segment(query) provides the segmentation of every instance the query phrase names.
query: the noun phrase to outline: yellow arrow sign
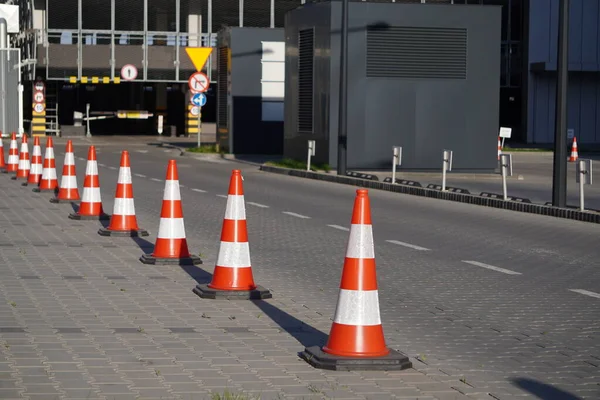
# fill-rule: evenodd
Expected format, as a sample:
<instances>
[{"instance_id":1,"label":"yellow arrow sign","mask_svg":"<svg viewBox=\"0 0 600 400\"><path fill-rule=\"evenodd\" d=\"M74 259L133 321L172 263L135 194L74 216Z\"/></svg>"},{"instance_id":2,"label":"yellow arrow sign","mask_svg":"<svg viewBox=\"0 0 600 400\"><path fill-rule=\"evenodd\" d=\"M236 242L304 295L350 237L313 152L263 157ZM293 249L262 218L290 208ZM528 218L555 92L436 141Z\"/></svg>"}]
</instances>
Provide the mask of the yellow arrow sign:
<instances>
[{"instance_id":1,"label":"yellow arrow sign","mask_svg":"<svg viewBox=\"0 0 600 400\"><path fill-rule=\"evenodd\" d=\"M199 73L203 69L212 51L212 48L194 47L187 47L186 50L187 54Z\"/></svg>"}]
</instances>

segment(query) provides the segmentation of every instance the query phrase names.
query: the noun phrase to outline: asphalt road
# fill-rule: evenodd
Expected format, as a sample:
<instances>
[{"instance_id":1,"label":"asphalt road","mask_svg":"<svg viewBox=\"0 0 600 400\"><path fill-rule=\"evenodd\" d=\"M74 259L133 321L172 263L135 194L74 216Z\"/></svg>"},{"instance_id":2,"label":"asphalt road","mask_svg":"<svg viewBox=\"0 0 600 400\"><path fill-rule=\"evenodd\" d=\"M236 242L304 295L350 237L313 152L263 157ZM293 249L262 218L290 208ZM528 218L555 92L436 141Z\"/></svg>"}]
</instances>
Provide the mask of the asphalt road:
<instances>
[{"instance_id":1,"label":"asphalt road","mask_svg":"<svg viewBox=\"0 0 600 400\"><path fill-rule=\"evenodd\" d=\"M370 190L380 292L381 313L388 345L417 358L443 380L459 386L464 393L493 393L505 396L546 393L545 398L566 398L558 390L564 390L575 396L600 398L600 249L597 245L599 227L592 224ZM243 173L252 262L256 282L273 290L274 296L284 294L297 303L326 316L333 316L356 188L260 172L255 166L220 160L209 161L179 156L179 151L140 144L126 143L131 154L136 209L141 226L152 233L140 247L151 248L158 226L167 161L173 157L178 163L187 236L193 253L202 253L205 271L211 273L215 261L231 169L241 169ZM92 139L97 147L103 201L106 212L111 213L121 148L105 139ZM80 191L83 183L88 139L74 140ZM299 339L298 348L324 340L330 327L314 326L325 334ZM65 140L59 138L55 143L59 177Z\"/></svg>"}]
</instances>

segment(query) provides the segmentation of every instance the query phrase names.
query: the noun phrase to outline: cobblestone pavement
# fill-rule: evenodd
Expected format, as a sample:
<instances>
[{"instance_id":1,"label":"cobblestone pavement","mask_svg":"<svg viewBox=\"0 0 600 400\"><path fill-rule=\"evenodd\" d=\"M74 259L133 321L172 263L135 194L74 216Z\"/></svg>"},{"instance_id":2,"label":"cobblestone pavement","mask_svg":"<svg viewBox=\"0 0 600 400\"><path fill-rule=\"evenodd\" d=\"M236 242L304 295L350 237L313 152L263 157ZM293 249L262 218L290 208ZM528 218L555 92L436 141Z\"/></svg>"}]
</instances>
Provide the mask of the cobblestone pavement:
<instances>
[{"instance_id":1,"label":"cobblestone pavement","mask_svg":"<svg viewBox=\"0 0 600 400\"><path fill-rule=\"evenodd\" d=\"M4 359L0 364L0 398L59 399L210 398L210 393L243 392L266 399L287 398L385 399L400 398L441 399L467 398L504 399L527 397L549 399L599 398L600 394L599 350L600 300L568 289L600 293L599 250L595 246L597 227L586 224L389 194L371 191L383 323L389 345L410 355L415 369L398 372L330 372L314 369L296 356L306 345L323 344L330 329L346 242L354 189L265 174L247 165L218 160L200 161L142 143L126 145L132 154L136 210L140 225L152 234L144 239L99 237L100 222L68 220L71 204L49 204L50 194L36 194L1 174L0 292L5 302L0 307L0 346ZM274 299L260 302L203 300L191 293L196 281L208 282L215 261L224 209L228 178L232 168L244 169L251 254L256 282L272 290ZM152 249L158 224L167 159L175 157L178 161L188 242L193 252L202 254L202 268L142 265L138 256ZM121 148L97 140L104 211L111 213ZM78 180L81 191L88 141L75 141ZM65 140L55 141L59 176ZM471 260L485 266L464 263Z\"/></svg>"}]
</instances>

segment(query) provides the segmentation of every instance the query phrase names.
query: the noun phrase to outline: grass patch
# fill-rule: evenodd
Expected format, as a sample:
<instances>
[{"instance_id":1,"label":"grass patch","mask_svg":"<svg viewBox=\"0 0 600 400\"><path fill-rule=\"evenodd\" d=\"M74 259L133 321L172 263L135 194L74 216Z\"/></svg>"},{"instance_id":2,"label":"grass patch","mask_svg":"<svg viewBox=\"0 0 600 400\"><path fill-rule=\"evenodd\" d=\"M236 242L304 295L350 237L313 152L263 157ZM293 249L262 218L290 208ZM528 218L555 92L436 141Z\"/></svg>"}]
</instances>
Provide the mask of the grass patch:
<instances>
[{"instance_id":1,"label":"grass patch","mask_svg":"<svg viewBox=\"0 0 600 400\"><path fill-rule=\"evenodd\" d=\"M211 397L212 400L255 400L255 398L244 394L237 394L230 392L226 389L223 394L215 393L212 394Z\"/></svg>"},{"instance_id":2,"label":"grass patch","mask_svg":"<svg viewBox=\"0 0 600 400\"><path fill-rule=\"evenodd\" d=\"M285 168L293 169L306 170L306 161L301 161L288 158L283 159L275 161L270 161L264 164L268 165ZM329 165L325 163L322 164L318 163L311 163L311 171L322 171L329 172L331 169Z\"/></svg>"},{"instance_id":3,"label":"grass patch","mask_svg":"<svg viewBox=\"0 0 600 400\"><path fill-rule=\"evenodd\" d=\"M503 150L503 151L512 152L549 152L547 153L553 152L553 149L543 148L512 148L508 146L505 146Z\"/></svg>"},{"instance_id":4,"label":"grass patch","mask_svg":"<svg viewBox=\"0 0 600 400\"><path fill-rule=\"evenodd\" d=\"M216 145L212 144L207 144L203 145L199 146L201 147L196 147L188 148L186 151L193 153L215 154L222 154L226 153L222 150L219 150Z\"/></svg>"}]
</instances>

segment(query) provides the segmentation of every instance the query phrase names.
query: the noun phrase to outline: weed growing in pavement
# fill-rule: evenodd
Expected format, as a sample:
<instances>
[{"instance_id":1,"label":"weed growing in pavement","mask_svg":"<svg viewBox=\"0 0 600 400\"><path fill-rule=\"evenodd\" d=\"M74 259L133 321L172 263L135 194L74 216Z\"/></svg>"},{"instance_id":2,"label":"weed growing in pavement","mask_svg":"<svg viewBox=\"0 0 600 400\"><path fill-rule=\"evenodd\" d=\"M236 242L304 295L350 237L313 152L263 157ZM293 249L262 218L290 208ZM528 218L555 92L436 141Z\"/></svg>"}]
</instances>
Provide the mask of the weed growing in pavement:
<instances>
[{"instance_id":1,"label":"weed growing in pavement","mask_svg":"<svg viewBox=\"0 0 600 400\"><path fill-rule=\"evenodd\" d=\"M301 161L288 158L283 159L275 161L271 161L264 163L267 165L286 168L306 170L306 161ZM311 171L322 171L329 172L331 169L329 165L325 163L323 164L315 163L311 163Z\"/></svg>"},{"instance_id":2,"label":"weed growing in pavement","mask_svg":"<svg viewBox=\"0 0 600 400\"><path fill-rule=\"evenodd\" d=\"M215 154L222 154L226 153L222 150L218 150L216 145L212 144L204 144L206 145L202 145L199 147L195 147L187 149L188 152L194 153Z\"/></svg>"},{"instance_id":3,"label":"weed growing in pavement","mask_svg":"<svg viewBox=\"0 0 600 400\"><path fill-rule=\"evenodd\" d=\"M211 398L213 400L259 400L259 398L254 398L244 394L235 394L226 390L222 394L216 393L212 393Z\"/></svg>"}]
</instances>

